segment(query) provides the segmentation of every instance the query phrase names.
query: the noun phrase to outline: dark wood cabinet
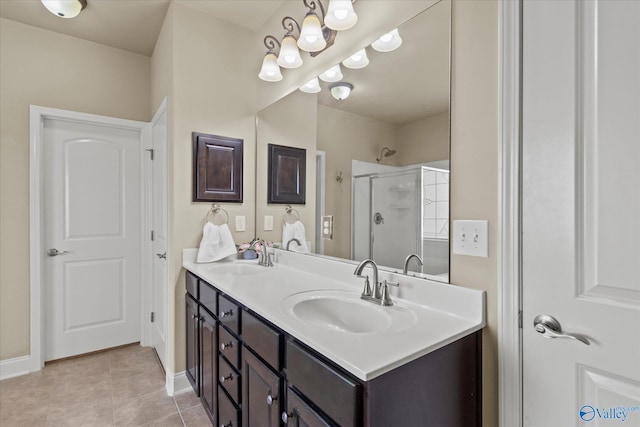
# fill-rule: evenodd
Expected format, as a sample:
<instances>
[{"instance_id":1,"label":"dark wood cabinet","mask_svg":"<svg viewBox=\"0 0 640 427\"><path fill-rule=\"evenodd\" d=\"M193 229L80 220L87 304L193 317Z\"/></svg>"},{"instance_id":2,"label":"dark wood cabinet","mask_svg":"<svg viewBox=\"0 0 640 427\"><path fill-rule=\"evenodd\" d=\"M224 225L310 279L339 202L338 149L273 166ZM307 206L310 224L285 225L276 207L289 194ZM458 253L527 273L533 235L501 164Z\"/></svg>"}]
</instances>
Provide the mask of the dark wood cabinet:
<instances>
[{"instance_id":1,"label":"dark wood cabinet","mask_svg":"<svg viewBox=\"0 0 640 427\"><path fill-rule=\"evenodd\" d=\"M243 363L242 367L243 377L243 427L278 427L280 424L282 393L282 383L281 376L260 360L249 350L243 351Z\"/></svg>"},{"instance_id":2,"label":"dark wood cabinet","mask_svg":"<svg viewBox=\"0 0 640 427\"><path fill-rule=\"evenodd\" d=\"M186 375L194 390L199 397L200 395L200 379L199 356L199 311L198 304L188 292L185 297L186 305Z\"/></svg>"},{"instance_id":3,"label":"dark wood cabinet","mask_svg":"<svg viewBox=\"0 0 640 427\"><path fill-rule=\"evenodd\" d=\"M200 317L201 329L200 327L201 345L201 400L210 417L215 424L217 408L217 363L218 359L217 346L217 327L215 318L204 309Z\"/></svg>"},{"instance_id":4,"label":"dark wood cabinet","mask_svg":"<svg viewBox=\"0 0 640 427\"><path fill-rule=\"evenodd\" d=\"M214 425L226 427L277 427L294 425L301 427L377 427L400 426L473 427L481 426L481 330L368 381L362 381L299 341L204 281L187 271L186 315L187 319L187 376L200 397Z\"/></svg>"}]
</instances>

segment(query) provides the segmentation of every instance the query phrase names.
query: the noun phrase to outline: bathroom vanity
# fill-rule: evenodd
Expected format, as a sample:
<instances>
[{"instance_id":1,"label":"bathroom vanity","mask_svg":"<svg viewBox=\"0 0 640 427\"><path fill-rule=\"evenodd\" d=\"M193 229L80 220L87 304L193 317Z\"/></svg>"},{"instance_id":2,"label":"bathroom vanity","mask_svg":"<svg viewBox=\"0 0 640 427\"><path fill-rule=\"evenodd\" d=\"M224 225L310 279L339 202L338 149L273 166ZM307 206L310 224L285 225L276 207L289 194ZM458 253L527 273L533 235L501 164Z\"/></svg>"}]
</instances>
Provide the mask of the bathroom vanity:
<instances>
[{"instance_id":1,"label":"bathroom vanity","mask_svg":"<svg viewBox=\"0 0 640 427\"><path fill-rule=\"evenodd\" d=\"M191 252L185 251L183 263L186 269L187 376L215 426L293 426L481 426L481 330L484 325L484 292L381 272L380 280L395 280L401 283L393 296L394 306L381 307L359 299L360 280L353 275L353 264L276 251L276 267L260 267L256 262L234 261L206 264L195 264ZM431 297L424 305L420 300Z\"/></svg>"}]
</instances>

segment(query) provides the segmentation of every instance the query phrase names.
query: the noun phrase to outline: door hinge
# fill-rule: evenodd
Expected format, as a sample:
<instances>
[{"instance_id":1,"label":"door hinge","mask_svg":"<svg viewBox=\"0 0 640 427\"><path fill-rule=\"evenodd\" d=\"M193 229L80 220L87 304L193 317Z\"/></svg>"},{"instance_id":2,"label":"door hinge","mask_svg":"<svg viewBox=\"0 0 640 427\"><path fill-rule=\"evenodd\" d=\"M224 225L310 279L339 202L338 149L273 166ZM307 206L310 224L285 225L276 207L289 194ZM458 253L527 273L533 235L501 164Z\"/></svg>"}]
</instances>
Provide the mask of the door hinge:
<instances>
[{"instance_id":1,"label":"door hinge","mask_svg":"<svg viewBox=\"0 0 640 427\"><path fill-rule=\"evenodd\" d=\"M150 235L150 240L153 241L154 241L155 235L154 236L154 232L155 231L151 230Z\"/></svg>"},{"instance_id":2,"label":"door hinge","mask_svg":"<svg viewBox=\"0 0 640 427\"><path fill-rule=\"evenodd\" d=\"M521 330L523 326L523 314L521 309L518 313L518 326Z\"/></svg>"},{"instance_id":3,"label":"door hinge","mask_svg":"<svg viewBox=\"0 0 640 427\"><path fill-rule=\"evenodd\" d=\"M150 319L151 323L154 323L155 321L155 314L156 313L152 312L150 314Z\"/></svg>"},{"instance_id":4,"label":"door hinge","mask_svg":"<svg viewBox=\"0 0 640 427\"><path fill-rule=\"evenodd\" d=\"M154 149L147 149L144 151L148 151L150 154L150 160L154 160Z\"/></svg>"}]
</instances>

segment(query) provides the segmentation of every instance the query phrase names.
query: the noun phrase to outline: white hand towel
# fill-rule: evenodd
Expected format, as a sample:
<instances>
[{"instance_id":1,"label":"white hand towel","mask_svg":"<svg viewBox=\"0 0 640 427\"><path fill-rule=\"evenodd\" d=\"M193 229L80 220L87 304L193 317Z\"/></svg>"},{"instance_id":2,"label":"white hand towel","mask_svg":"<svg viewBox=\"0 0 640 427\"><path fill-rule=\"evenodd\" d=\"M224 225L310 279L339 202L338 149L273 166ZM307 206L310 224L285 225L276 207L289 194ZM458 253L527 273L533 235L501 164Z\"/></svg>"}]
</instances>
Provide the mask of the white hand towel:
<instances>
[{"instance_id":1,"label":"white hand towel","mask_svg":"<svg viewBox=\"0 0 640 427\"><path fill-rule=\"evenodd\" d=\"M198 263L214 262L234 254L237 252L235 244L229 228L227 224L223 224L218 226L208 222L204 225L203 235L198 252L197 259Z\"/></svg>"},{"instance_id":2,"label":"white hand towel","mask_svg":"<svg viewBox=\"0 0 640 427\"><path fill-rule=\"evenodd\" d=\"M305 230L304 225L298 220L291 224L284 222L283 227L282 238L282 242L283 248L286 248L287 244L291 239L295 238L302 243L300 246L294 241L289 244L289 250L296 252L307 253L309 252L307 241L305 234Z\"/></svg>"}]
</instances>

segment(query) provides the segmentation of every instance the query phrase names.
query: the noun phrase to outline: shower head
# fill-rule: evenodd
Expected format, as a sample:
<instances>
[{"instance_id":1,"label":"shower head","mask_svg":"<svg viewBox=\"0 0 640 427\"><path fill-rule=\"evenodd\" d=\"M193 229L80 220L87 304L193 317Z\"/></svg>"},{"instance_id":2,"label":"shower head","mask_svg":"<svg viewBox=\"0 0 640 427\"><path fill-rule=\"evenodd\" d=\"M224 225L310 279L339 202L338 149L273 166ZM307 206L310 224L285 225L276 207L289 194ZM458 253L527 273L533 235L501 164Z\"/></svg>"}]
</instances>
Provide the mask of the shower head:
<instances>
[{"instance_id":1,"label":"shower head","mask_svg":"<svg viewBox=\"0 0 640 427\"><path fill-rule=\"evenodd\" d=\"M376 162L380 162L381 161L383 157L388 157L393 156L396 152L396 150L391 149L387 147L383 147L380 154L378 158L376 158Z\"/></svg>"}]
</instances>

